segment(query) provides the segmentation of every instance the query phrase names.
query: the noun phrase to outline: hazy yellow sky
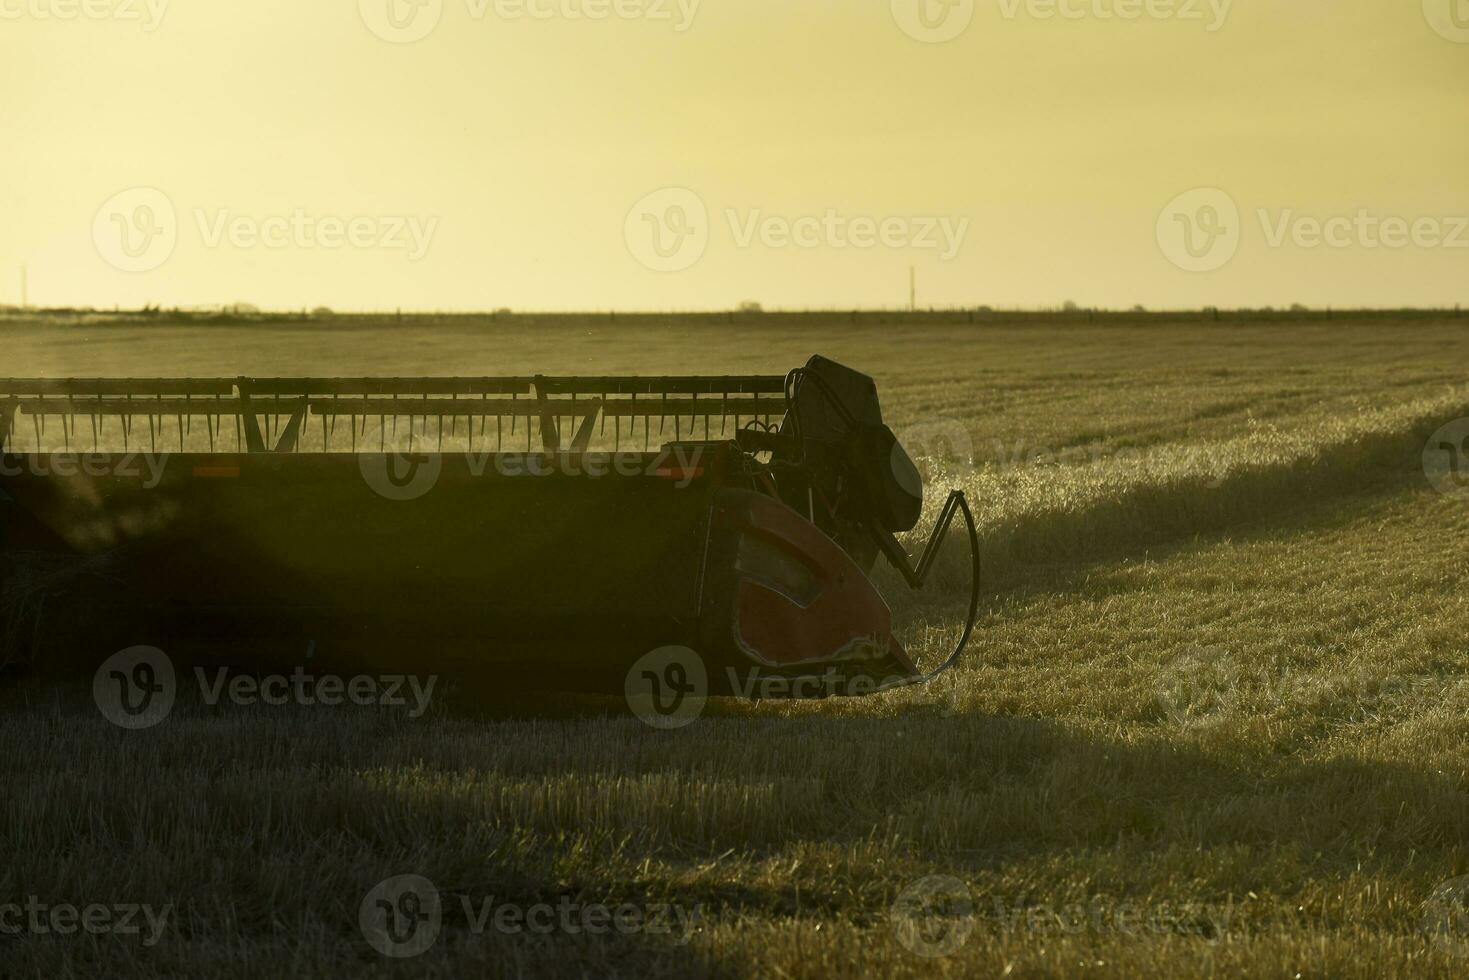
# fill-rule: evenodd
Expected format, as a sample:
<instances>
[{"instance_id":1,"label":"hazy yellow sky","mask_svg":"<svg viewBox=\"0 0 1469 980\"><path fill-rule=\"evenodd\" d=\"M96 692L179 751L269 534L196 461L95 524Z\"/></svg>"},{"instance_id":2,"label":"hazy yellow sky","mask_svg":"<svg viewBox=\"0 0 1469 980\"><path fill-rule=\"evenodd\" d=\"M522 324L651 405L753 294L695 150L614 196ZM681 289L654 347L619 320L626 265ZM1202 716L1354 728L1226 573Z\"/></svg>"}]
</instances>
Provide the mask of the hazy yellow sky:
<instances>
[{"instance_id":1,"label":"hazy yellow sky","mask_svg":"<svg viewBox=\"0 0 1469 980\"><path fill-rule=\"evenodd\" d=\"M555 0L0 0L0 304L19 301L19 266L28 265L31 303L99 305L251 303L265 307L363 309L704 309L757 300L769 308L906 305L910 265L917 268L920 305L1332 305L1454 304L1469 296L1469 0Z\"/></svg>"}]
</instances>

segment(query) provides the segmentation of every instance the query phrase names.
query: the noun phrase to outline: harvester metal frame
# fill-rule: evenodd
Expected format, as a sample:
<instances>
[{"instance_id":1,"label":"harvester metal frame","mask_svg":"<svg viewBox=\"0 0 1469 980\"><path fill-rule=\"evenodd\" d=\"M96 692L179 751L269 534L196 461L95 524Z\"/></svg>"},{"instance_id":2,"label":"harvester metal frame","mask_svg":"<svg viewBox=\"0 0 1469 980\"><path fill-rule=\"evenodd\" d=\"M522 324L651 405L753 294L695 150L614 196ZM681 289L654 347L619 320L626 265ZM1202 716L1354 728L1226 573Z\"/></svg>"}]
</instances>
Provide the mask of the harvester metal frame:
<instances>
[{"instance_id":1,"label":"harvester metal frame","mask_svg":"<svg viewBox=\"0 0 1469 980\"><path fill-rule=\"evenodd\" d=\"M479 437L502 457L523 426L525 455L573 462L609 431L617 451L642 428L643 455L651 457L656 417L662 458L677 446L712 453L713 467L679 474L703 487L685 503L637 481L593 492L595 514L628 493L648 502L651 523L678 515L688 569L652 574L659 587L683 594L679 609L650 619L650 639L697 634L726 663L755 663L796 675L834 665L860 673L864 664L897 668L898 676L864 693L928 681L956 664L971 638L978 615L981 558L975 520L962 490L949 493L916 565L894 535L916 527L922 508L922 478L882 419L872 379L820 357L784 376L283 378L0 379L0 454L59 455L46 447L46 419L60 417L62 454L72 454L80 418L89 418L92 451L100 453L108 420L119 419L124 453L130 449L135 421L146 417L151 452L176 429L178 450L196 478L224 470L244 492L171 483L144 510L165 521L133 572L149 584L148 603L185 595L196 604L229 600L289 603L288 592L274 598L250 594L264 581L239 571L240 592L201 592L202 580L168 568L176 556L191 561L229 561L215 528L231 525L224 539L260 542L282 569L321 587L340 605L364 586L349 562L332 562L332 549L358 550L353 516L407 533L414 527L432 528L465 615L491 538L481 522L473 540L456 538L433 511L375 510L343 480L353 457L401 451L397 423L407 418L407 454L442 453L463 420L471 455ZM921 671L892 635L889 610L867 577L877 556L885 557L914 590L925 586L955 517L963 515L971 553L968 616L954 651L934 670ZM49 486L43 471L12 483L33 534L57 543L102 515L86 501L139 501L128 484ZM291 526L318 549L309 557L276 517L258 517L258 487L274 473L289 477L302 509ZM513 478L468 489L460 460L444 492L465 515L481 514L494 493L512 492ZM604 553L622 530L604 516L588 530L610 575L619 575L623 562ZM553 586L518 582L527 597L499 610L512 618ZM778 581L783 574L825 584L814 601ZM33 419L35 448L17 449L21 413ZM203 418L209 452L190 447L193 422ZM321 449L302 448L313 419L320 419ZM350 454L333 447L340 421L345 420ZM521 529L529 555L546 552L535 535ZM376 449L365 448L371 419L377 418ZM426 601L438 594L424 580L413 580ZM644 547L639 568L664 560ZM234 419L234 449L222 444L230 418ZM656 460L645 473L670 484ZM745 565L749 560L774 562L762 572ZM91 545L72 543L82 564ZM498 575L516 577L515 569L495 565ZM224 467L210 457L235 457Z\"/></svg>"},{"instance_id":2,"label":"harvester metal frame","mask_svg":"<svg viewBox=\"0 0 1469 980\"><path fill-rule=\"evenodd\" d=\"M148 418L151 450L156 451L160 419L176 418L181 452L194 418L204 418L212 447L225 418L235 418L237 446L250 453L295 451L311 415L321 419L324 445L329 443L340 417L349 419L353 453L369 419L419 419L435 419L441 449L445 419L451 419L451 439L463 417L473 451L474 419L480 422L479 437L486 438L488 421L495 418L497 445L504 447L503 422L509 418L512 437L521 419L526 421L527 453L536 450L530 422L539 422L541 452L563 452L562 419L571 419L576 430L565 451L583 452L591 443L599 419L604 434L608 418L613 419L616 448L621 446L623 420L629 420L629 437L635 437L635 421L643 419L645 449L652 442L651 420L660 419L660 438L668 418L674 420L674 439L683 439L682 420L703 420L705 439L710 438L710 419L720 417L723 432L732 416L737 430L743 419L780 417L787 408L783 398L761 397L783 392L783 378L759 376L697 377L653 377L305 378L242 378L122 379L0 379L0 452L9 448L21 410L34 420L38 444L44 436L46 418L61 417L65 451L70 449L77 417L90 417L94 451L98 446L101 418L121 418L125 452L129 447L133 418ZM379 451L386 450L387 426L382 424Z\"/></svg>"}]
</instances>

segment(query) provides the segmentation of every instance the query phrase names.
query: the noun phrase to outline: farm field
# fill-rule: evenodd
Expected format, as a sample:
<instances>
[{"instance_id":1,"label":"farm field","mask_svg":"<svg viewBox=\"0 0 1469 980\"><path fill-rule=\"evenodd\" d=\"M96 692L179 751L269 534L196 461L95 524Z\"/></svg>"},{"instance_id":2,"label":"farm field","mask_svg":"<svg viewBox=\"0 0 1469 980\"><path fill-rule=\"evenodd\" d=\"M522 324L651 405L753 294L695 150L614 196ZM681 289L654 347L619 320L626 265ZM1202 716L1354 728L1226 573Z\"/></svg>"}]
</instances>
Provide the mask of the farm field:
<instances>
[{"instance_id":1,"label":"farm field","mask_svg":"<svg viewBox=\"0 0 1469 980\"><path fill-rule=\"evenodd\" d=\"M1029 317L980 325L852 323L840 316L728 327L484 320L214 325L0 319L8 376L782 373L818 351L875 376L889 421L920 458L935 504L949 485L964 485L976 505L986 565L982 617L966 662L930 687L841 702L790 704L720 701L687 729L655 732L612 704L576 704L554 714L492 715L437 702L419 719L395 709L181 707L157 730L123 733L99 716L87 690L0 680L0 904L42 894L77 903L134 901L174 910L152 946L108 936L0 935L0 975L563 976L1465 976L1469 964L1469 498L1439 492L1424 475L1423 447L1444 423L1469 416L1469 320L1377 317L1206 323L1187 317L1088 323ZM412 873L437 884L443 931L417 958L384 958L363 938L358 911L378 883ZM895 575L879 576L912 650L933 664L957 638L968 583L957 537L928 595L910 599ZM476 927L475 911L501 904L658 909L657 928L539 935Z\"/></svg>"}]
</instances>

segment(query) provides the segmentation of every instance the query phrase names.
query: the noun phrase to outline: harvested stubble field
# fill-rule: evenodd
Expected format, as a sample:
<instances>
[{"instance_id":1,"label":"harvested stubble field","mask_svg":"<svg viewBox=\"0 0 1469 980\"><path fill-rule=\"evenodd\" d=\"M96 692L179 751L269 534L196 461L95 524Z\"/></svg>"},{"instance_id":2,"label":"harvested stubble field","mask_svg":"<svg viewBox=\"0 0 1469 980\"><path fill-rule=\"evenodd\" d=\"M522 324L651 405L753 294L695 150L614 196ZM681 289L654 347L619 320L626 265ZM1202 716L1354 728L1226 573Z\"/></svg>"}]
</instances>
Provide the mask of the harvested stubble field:
<instances>
[{"instance_id":1,"label":"harvested stubble field","mask_svg":"<svg viewBox=\"0 0 1469 980\"><path fill-rule=\"evenodd\" d=\"M156 945L118 935L0 935L0 974L59 976L1098 976L1460 977L1469 972L1469 499L1438 493L1423 475L1424 442L1445 422L1469 415L1469 320L1388 316L1267 322L1007 320L970 324L850 322L846 316L729 326L479 319L204 325L90 321L2 324L9 375L686 373L783 372L818 351L875 374L891 422L913 442L936 489L962 483L978 503L986 570L983 616L967 663L928 689L816 704L719 703L688 729L660 733L606 704L552 717L493 717L440 703L416 721L399 709L182 707L156 730L123 733L99 717L86 691L12 679L0 719L0 902L141 903L174 909ZM409 873L436 882L443 902L443 932L415 959L385 959L362 937L358 907L378 882ZM932 662L955 639L964 599L962 551L954 540L934 595L910 601L893 575L882 580L912 648ZM517 934L473 923L486 907L669 908L654 928Z\"/></svg>"}]
</instances>

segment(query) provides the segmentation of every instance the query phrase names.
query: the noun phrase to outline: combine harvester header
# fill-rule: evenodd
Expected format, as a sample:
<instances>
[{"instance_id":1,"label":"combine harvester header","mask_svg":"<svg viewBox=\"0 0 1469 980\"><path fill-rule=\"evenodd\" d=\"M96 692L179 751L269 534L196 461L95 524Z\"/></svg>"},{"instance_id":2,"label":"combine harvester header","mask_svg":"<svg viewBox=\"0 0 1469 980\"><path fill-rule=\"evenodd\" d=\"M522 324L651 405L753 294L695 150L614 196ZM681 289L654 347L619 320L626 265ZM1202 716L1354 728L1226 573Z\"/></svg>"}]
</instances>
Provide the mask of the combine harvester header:
<instances>
[{"instance_id":1,"label":"combine harvester header","mask_svg":"<svg viewBox=\"0 0 1469 980\"><path fill-rule=\"evenodd\" d=\"M121 647L147 643L196 663L259 667L299 663L308 647L322 664L448 674L500 687L616 692L639 657L657 648L682 645L700 653L715 695L748 689L748 680L823 678L823 693L862 693L928 679L893 635L890 610L867 576L881 554L919 589L956 513L967 523L973 571L968 623L945 669L958 659L972 631L978 604L978 541L964 494L951 492L916 568L894 535L916 527L923 505L922 477L883 421L873 380L818 356L784 377L0 379L0 603L0 658L46 664L73 654L93 666Z\"/></svg>"}]
</instances>

